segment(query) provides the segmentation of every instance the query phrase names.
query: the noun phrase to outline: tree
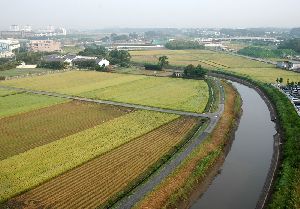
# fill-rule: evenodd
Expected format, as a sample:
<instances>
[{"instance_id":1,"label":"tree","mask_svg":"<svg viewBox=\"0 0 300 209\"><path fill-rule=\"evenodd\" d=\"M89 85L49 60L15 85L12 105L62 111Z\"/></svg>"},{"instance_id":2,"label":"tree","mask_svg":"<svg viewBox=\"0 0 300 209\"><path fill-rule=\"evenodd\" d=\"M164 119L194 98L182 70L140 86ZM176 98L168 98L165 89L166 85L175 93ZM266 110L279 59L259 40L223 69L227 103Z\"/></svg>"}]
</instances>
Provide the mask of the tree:
<instances>
[{"instance_id":1,"label":"tree","mask_svg":"<svg viewBox=\"0 0 300 209\"><path fill-rule=\"evenodd\" d=\"M195 67L194 65L189 65L185 67L184 72L184 77L191 77L204 78L205 74L206 76L207 70L203 68L201 67L203 66L199 65Z\"/></svg>"},{"instance_id":2,"label":"tree","mask_svg":"<svg viewBox=\"0 0 300 209\"><path fill-rule=\"evenodd\" d=\"M283 77L279 78L279 82L282 83L283 83L283 78L281 78Z\"/></svg>"},{"instance_id":3,"label":"tree","mask_svg":"<svg viewBox=\"0 0 300 209\"><path fill-rule=\"evenodd\" d=\"M299 53L300 53L300 38L296 38L294 39L287 40L283 42L282 42L278 48L281 49L287 49L295 51Z\"/></svg>"},{"instance_id":4,"label":"tree","mask_svg":"<svg viewBox=\"0 0 300 209\"><path fill-rule=\"evenodd\" d=\"M92 69L96 69L98 65L95 60L76 60L74 61L73 62L74 66L76 66L78 68Z\"/></svg>"},{"instance_id":5,"label":"tree","mask_svg":"<svg viewBox=\"0 0 300 209\"><path fill-rule=\"evenodd\" d=\"M60 70L60 69L64 69L66 68L68 64L61 61L53 61L49 62L45 61L43 61L38 64L38 68L46 68Z\"/></svg>"},{"instance_id":6,"label":"tree","mask_svg":"<svg viewBox=\"0 0 300 209\"><path fill-rule=\"evenodd\" d=\"M104 46L91 45L91 46L86 47L84 50L84 51L79 52L78 55L85 56L95 56L99 58L103 58L107 57L108 51Z\"/></svg>"},{"instance_id":7,"label":"tree","mask_svg":"<svg viewBox=\"0 0 300 209\"><path fill-rule=\"evenodd\" d=\"M162 69L169 64L168 60L167 62L168 58L167 56L163 56L159 57L158 65L162 68L160 69Z\"/></svg>"},{"instance_id":8,"label":"tree","mask_svg":"<svg viewBox=\"0 0 300 209\"><path fill-rule=\"evenodd\" d=\"M189 49L204 49L205 47L197 42L195 41L178 40L172 40L174 41L170 41L165 44L165 47L172 50L176 50Z\"/></svg>"},{"instance_id":9,"label":"tree","mask_svg":"<svg viewBox=\"0 0 300 209\"><path fill-rule=\"evenodd\" d=\"M279 83L279 78L277 78L276 81L276 83Z\"/></svg>"},{"instance_id":10,"label":"tree","mask_svg":"<svg viewBox=\"0 0 300 209\"><path fill-rule=\"evenodd\" d=\"M121 66L122 67L128 67L130 63L131 57L131 56L128 51L120 50L115 49L115 50L110 51L109 54L108 58L111 64L115 65L117 64Z\"/></svg>"}]
</instances>

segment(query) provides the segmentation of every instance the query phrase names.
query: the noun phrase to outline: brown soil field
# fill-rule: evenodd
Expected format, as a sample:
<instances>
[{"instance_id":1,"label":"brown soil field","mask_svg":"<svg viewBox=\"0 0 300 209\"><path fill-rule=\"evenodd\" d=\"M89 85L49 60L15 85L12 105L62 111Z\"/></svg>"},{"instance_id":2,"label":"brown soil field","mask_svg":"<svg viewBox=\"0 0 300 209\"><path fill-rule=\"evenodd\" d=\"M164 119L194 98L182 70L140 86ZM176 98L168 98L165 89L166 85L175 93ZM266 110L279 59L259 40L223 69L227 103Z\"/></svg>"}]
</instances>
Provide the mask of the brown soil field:
<instances>
[{"instance_id":1,"label":"brown soil field","mask_svg":"<svg viewBox=\"0 0 300 209\"><path fill-rule=\"evenodd\" d=\"M95 126L102 123L125 114L133 110L126 108L95 104L73 101L66 103L52 106L36 110L21 114L0 119L0 131L1 135L0 140L0 160L2 160L26 151L33 148L49 143L59 139L76 133Z\"/></svg>"},{"instance_id":2,"label":"brown soil field","mask_svg":"<svg viewBox=\"0 0 300 209\"><path fill-rule=\"evenodd\" d=\"M140 137L99 157L92 160L85 164L47 182L23 194L8 201L4 206L11 208L95 208L102 205L119 192L123 191L129 184L133 182L152 165L154 164L173 147L183 140L190 131L199 123L198 119L189 117L181 117Z\"/></svg>"}]
</instances>

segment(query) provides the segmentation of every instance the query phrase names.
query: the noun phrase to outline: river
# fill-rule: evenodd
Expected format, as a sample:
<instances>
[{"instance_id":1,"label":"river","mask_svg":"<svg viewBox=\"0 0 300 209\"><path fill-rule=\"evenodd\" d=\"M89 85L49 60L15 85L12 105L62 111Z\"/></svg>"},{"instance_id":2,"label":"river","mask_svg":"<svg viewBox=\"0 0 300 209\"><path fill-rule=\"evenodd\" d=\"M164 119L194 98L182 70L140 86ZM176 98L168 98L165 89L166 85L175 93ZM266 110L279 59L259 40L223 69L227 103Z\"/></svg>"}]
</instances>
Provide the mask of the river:
<instances>
[{"instance_id":1,"label":"river","mask_svg":"<svg viewBox=\"0 0 300 209\"><path fill-rule=\"evenodd\" d=\"M190 203L192 209L254 209L258 201L270 167L273 151L274 136L276 133L275 123L271 121L270 113L266 104L257 92L253 89L241 84L233 82L241 96L243 103L242 107L243 111L235 136L232 146L220 170L219 174L215 177L205 193Z\"/></svg>"}]
</instances>

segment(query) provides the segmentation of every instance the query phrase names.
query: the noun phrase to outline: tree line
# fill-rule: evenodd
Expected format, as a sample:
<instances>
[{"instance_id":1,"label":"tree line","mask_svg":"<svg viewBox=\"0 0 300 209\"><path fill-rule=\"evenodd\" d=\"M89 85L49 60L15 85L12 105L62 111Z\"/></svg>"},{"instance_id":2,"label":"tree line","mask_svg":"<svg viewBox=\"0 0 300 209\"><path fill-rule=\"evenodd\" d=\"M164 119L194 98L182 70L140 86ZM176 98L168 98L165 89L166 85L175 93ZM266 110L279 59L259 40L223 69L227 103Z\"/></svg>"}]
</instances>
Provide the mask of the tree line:
<instances>
[{"instance_id":1,"label":"tree line","mask_svg":"<svg viewBox=\"0 0 300 209\"><path fill-rule=\"evenodd\" d=\"M168 49L175 50L192 49L204 49L205 47L197 42L197 41L178 40L172 40L174 41L170 41L165 44L165 47Z\"/></svg>"}]
</instances>

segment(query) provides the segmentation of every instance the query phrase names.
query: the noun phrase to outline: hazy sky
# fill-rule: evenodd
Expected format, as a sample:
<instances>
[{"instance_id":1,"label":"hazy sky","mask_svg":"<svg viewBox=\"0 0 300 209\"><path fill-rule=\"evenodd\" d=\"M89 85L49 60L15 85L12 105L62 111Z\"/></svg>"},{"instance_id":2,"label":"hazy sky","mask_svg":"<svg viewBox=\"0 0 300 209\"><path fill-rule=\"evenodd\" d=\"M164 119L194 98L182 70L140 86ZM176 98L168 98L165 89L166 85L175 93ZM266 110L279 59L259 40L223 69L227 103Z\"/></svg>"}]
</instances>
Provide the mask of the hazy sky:
<instances>
[{"instance_id":1,"label":"hazy sky","mask_svg":"<svg viewBox=\"0 0 300 209\"><path fill-rule=\"evenodd\" d=\"M0 0L0 29L6 29L12 24L29 24L35 27L47 25L63 26L69 28L74 28L91 29L113 27L217 27L291 27L300 26L300 0L146 0L43 0Z\"/></svg>"}]
</instances>

